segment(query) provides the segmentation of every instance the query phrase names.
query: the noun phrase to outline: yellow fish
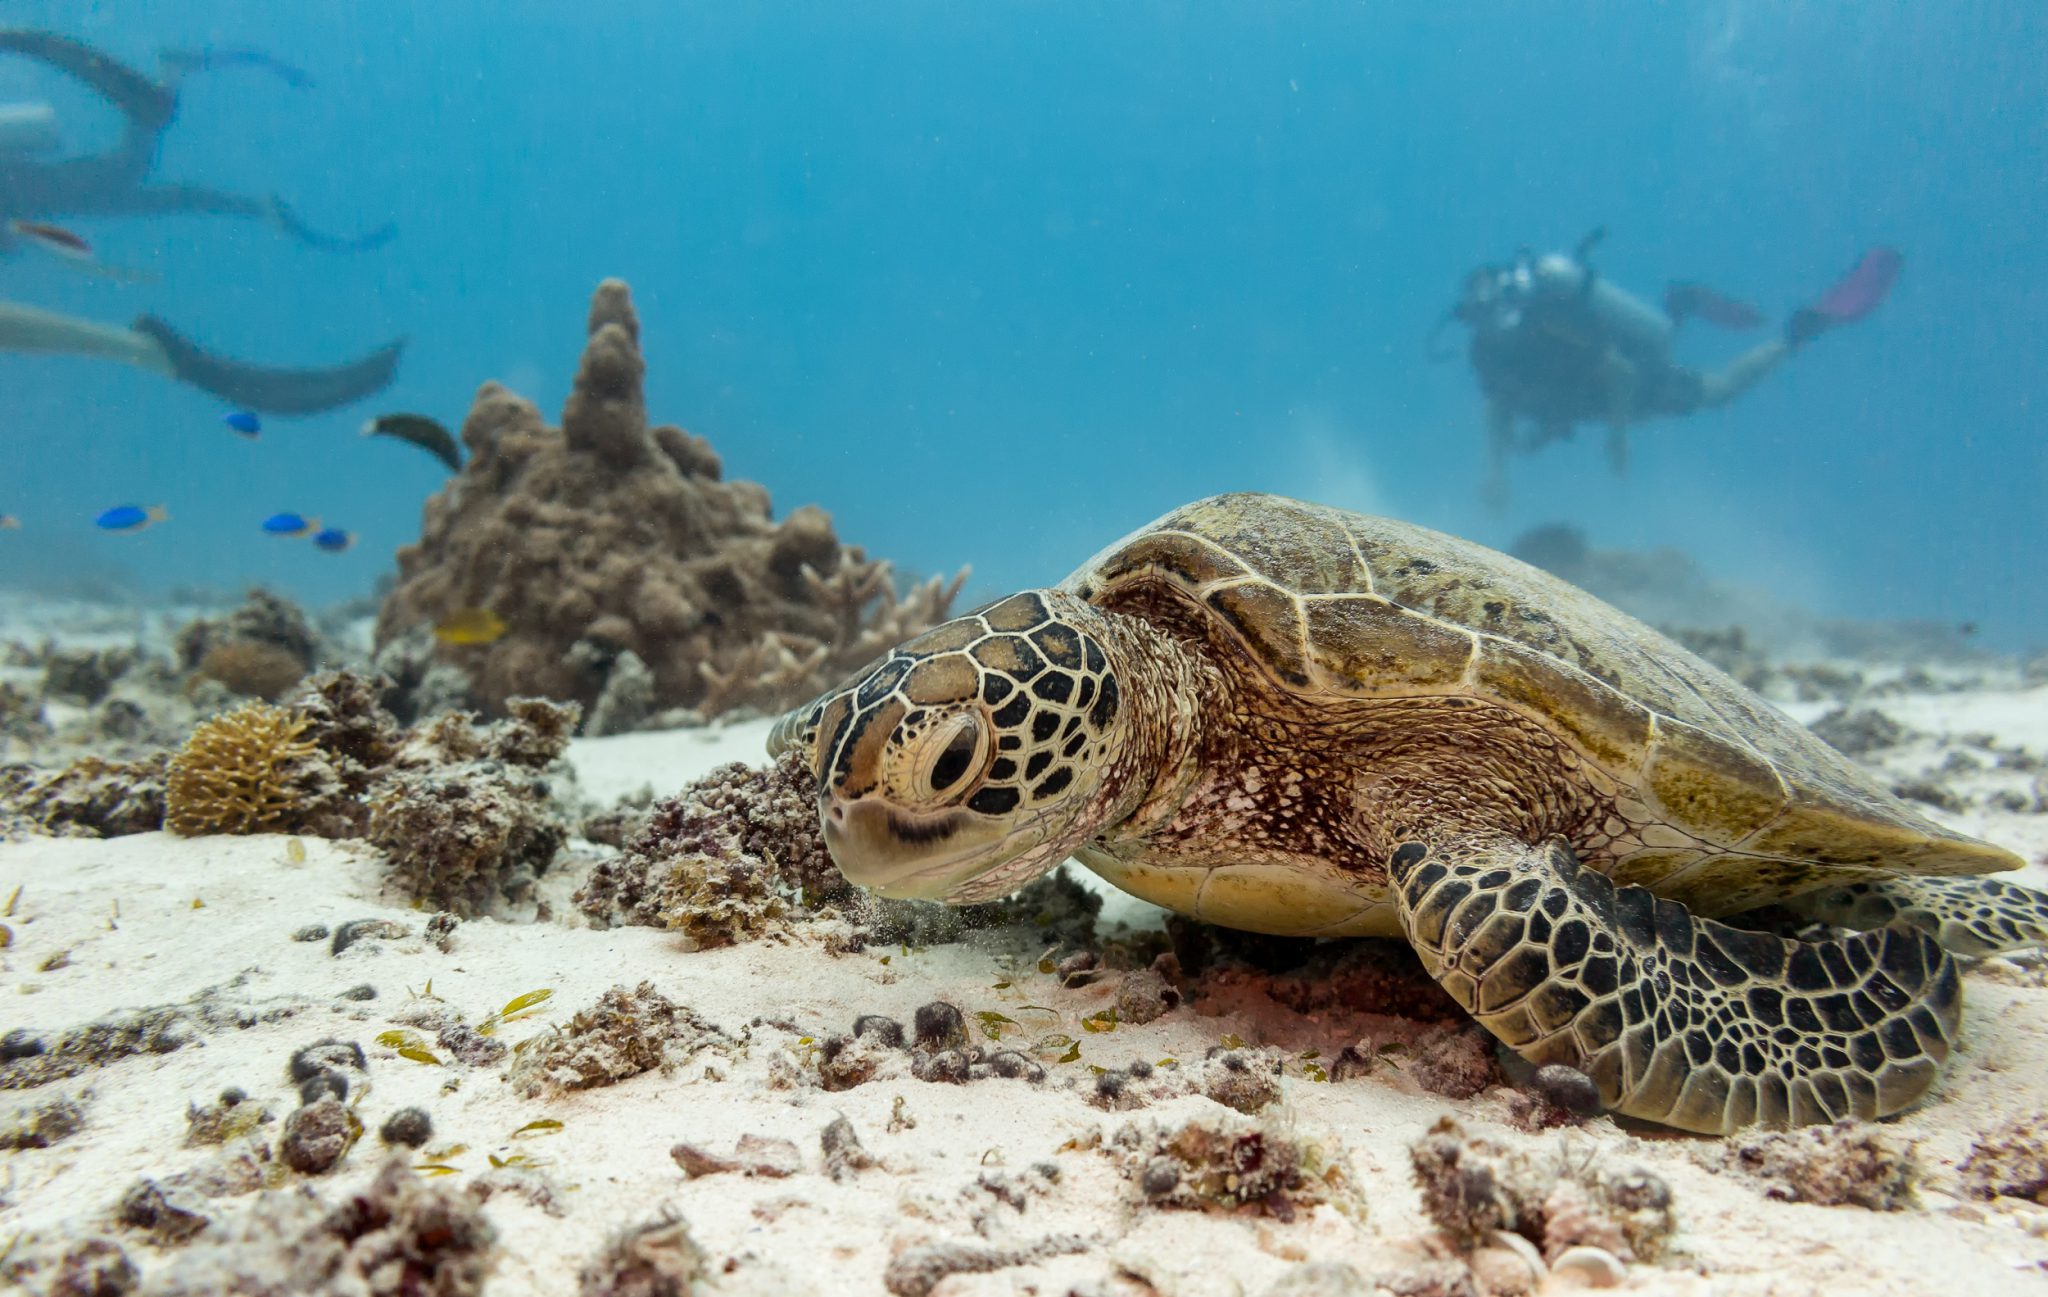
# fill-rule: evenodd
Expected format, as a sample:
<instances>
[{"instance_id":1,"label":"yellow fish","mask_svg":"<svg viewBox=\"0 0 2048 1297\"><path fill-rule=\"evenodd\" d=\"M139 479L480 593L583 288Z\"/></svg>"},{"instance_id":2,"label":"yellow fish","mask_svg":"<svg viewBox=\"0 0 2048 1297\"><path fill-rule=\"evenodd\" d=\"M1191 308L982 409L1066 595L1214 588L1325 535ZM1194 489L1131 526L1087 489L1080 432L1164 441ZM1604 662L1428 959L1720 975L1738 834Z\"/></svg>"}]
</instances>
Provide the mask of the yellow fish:
<instances>
[{"instance_id":1,"label":"yellow fish","mask_svg":"<svg viewBox=\"0 0 2048 1297\"><path fill-rule=\"evenodd\" d=\"M506 623L489 609L472 607L458 610L443 617L435 624L433 633L441 642L456 645L486 645L494 642L502 636L508 628Z\"/></svg>"}]
</instances>

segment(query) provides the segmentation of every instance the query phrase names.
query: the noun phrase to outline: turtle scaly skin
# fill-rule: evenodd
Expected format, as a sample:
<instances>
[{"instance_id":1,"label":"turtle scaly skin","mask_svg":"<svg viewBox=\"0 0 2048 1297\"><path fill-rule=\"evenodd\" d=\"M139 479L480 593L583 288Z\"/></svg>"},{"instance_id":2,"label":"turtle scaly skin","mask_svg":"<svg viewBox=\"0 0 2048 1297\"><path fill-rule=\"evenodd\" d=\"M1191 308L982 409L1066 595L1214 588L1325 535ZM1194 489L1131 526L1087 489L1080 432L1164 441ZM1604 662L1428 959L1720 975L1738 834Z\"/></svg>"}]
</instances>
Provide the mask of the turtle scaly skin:
<instances>
[{"instance_id":1,"label":"turtle scaly skin","mask_svg":"<svg viewBox=\"0 0 2048 1297\"><path fill-rule=\"evenodd\" d=\"M807 752L818 779L826 844L847 877L889 895L973 903L1012 891L1071 855L1131 893L1209 922L1281 935L1404 935L1430 971L1480 1022L1528 1058L1586 1070L1612 1110L1704 1132L1886 1115L1915 1102L1932 1083L1955 1037L1961 1005L1952 948L1975 954L2048 940L2048 897L1974 876L2019 865L2012 854L1926 820L1812 735L1673 642L1556 578L1493 551L1421 528L1271 496L1233 495L1189 504L1108 548L1054 590L1025 591L933 629L777 725L770 748ZM1716 922L1769 903L1872 931L1835 941L1787 942Z\"/></svg>"}]
</instances>

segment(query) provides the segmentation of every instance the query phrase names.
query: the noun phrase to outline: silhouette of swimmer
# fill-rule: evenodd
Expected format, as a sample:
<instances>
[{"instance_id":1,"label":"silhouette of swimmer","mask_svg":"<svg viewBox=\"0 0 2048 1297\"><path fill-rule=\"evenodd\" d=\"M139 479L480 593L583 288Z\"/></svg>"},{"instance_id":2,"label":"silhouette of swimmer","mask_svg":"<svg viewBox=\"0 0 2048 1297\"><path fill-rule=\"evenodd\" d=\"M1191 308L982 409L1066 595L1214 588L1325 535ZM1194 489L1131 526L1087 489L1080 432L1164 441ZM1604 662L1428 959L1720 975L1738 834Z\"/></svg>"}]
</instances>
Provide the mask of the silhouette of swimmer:
<instances>
[{"instance_id":1,"label":"silhouette of swimmer","mask_svg":"<svg viewBox=\"0 0 2048 1297\"><path fill-rule=\"evenodd\" d=\"M1472 328L1468 355L1487 404L1489 471L1483 494L1495 509L1506 506L1506 459L1571 437L1579 422L1605 423L1607 455L1616 474L1626 472L1630 427L1649 419L1684 416L1726 404L1750 390L1796 351L1831 328L1866 317L1882 303L1903 265L1899 252L1876 247L1813 304L1792 312L1779 336L1757 344L1717 370L1699 371L1676 362L1671 351L1676 332L1691 319L1733 331L1755 327L1765 319L1755 308L1694 282L1669 285L1661 311L1599 276L1589 258L1604 231L1595 230L1570 253L1534 256L1525 250L1512 264L1483 266L1468 275L1462 297L1431 332L1432 357L1450 358L1434 349L1438 332L1455 321Z\"/></svg>"},{"instance_id":2,"label":"silhouette of swimmer","mask_svg":"<svg viewBox=\"0 0 2048 1297\"><path fill-rule=\"evenodd\" d=\"M238 408L279 415L312 414L347 405L384 389L392 380L404 343L402 339L340 366L315 368L279 368L243 363L206 351L154 316L145 316L126 329L0 301L0 351L61 354L110 359L165 376L207 392Z\"/></svg>"},{"instance_id":3,"label":"silhouette of swimmer","mask_svg":"<svg viewBox=\"0 0 2048 1297\"><path fill-rule=\"evenodd\" d=\"M56 157L55 113L43 104L0 105L0 252L10 251L9 219L44 221L73 217L189 214L260 220L274 226L302 245L333 251L368 251L386 244L396 232L390 223L359 237L336 237L311 228L279 196L253 197L195 185L149 182L163 136L177 115L178 83L191 72L243 65L267 71L297 87L309 84L302 72L250 49L163 55L164 80L154 80L79 41L53 33L20 29L0 29L0 54L11 53L39 61L79 81L118 110L124 120L121 140L104 152L74 157Z\"/></svg>"}]
</instances>

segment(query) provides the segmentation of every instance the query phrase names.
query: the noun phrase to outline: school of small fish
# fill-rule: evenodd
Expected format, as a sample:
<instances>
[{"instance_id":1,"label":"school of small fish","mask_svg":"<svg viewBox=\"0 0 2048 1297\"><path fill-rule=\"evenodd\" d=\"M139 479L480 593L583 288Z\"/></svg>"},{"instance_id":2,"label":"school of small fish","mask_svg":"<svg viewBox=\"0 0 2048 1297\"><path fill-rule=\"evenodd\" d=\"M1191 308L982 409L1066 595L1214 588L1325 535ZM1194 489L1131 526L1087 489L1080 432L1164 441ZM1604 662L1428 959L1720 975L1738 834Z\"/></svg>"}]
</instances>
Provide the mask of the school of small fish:
<instances>
[{"instance_id":1,"label":"school of small fish","mask_svg":"<svg viewBox=\"0 0 2048 1297\"><path fill-rule=\"evenodd\" d=\"M459 444L442 424L426 416L396 412L369 419L360 430L364 436L385 436L422 448L454 472L461 469ZM319 518L285 510L263 518L258 527L269 536L310 537L312 545L323 552L337 554L349 551L358 540L355 532L322 524ZM166 506L123 504L104 510L93 518L98 529L118 533L137 533L170 518ZM451 644L487 644L503 633L505 626L485 610L466 610L454 615L457 629L442 638ZM90 257L90 247L83 239L58 227L16 220L8 223L12 233L42 242L55 249ZM263 429L261 417L251 410L233 410L222 416L221 423L240 437L257 441ZM19 517L0 514L0 531L22 529ZM495 623L495 629L462 619L478 613Z\"/></svg>"}]
</instances>

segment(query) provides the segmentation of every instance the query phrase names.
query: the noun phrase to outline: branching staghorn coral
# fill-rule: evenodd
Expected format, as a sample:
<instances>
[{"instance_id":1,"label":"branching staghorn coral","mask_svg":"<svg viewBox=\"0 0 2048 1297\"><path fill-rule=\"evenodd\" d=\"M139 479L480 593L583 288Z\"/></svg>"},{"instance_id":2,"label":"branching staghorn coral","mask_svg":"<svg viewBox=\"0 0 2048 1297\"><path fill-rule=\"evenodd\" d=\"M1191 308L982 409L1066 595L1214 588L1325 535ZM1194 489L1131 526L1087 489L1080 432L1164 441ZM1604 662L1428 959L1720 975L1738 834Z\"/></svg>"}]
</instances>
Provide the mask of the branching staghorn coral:
<instances>
[{"instance_id":1,"label":"branching staghorn coral","mask_svg":"<svg viewBox=\"0 0 2048 1297\"><path fill-rule=\"evenodd\" d=\"M316 745L303 737L309 722L301 713L263 703L251 703L200 724L169 764L166 783L166 827L176 834L189 836L209 833L244 834L283 830L305 819L316 803L327 800L335 781Z\"/></svg>"}]
</instances>

